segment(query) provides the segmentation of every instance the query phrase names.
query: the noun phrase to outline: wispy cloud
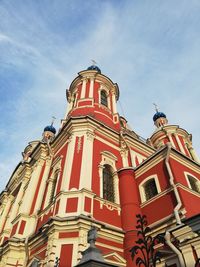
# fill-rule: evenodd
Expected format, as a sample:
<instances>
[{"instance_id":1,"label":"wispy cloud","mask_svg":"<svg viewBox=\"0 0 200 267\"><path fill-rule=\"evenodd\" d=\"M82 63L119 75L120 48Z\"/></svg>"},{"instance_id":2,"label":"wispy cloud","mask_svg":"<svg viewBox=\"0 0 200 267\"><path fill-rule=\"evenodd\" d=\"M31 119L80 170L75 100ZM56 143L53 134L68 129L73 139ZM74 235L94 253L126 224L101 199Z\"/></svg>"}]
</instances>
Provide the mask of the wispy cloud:
<instances>
[{"instance_id":1,"label":"wispy cloud","mask_svg":"<svg viewBox=\"0 0 200 267\"><path fill-rule=\"evenodd\" d=\"M200 114L200 108L198 104L200 77L198 71L200 67L200 58L199 53L200 39L199 34L200 20L199 16L200 8L199 1L161 1L157 0L152 2L146 1L129 0L125 1L75 1L53 0L50 5L48 1L12 1L0 1L0 13L1 17L0 32L0 107L1 117L0 144L1 148L0 161L0 170L3 187L21 156L21 152L29 141L40 138L44 126L50 122L52 114L57 117L56 127L59 127L59 121L64 116L66 107L65 90L78 72L91 64L89 59L95 59L104 73L120 85L120 99L125 113L133 129L143 136L148 137L154 130L152 118L154 112L152 103L157 102L161 110L166 113L171 123L176 123L193 133L196 147L200 153L199 123L196 114Z\"/></svg>"}]
</instances>

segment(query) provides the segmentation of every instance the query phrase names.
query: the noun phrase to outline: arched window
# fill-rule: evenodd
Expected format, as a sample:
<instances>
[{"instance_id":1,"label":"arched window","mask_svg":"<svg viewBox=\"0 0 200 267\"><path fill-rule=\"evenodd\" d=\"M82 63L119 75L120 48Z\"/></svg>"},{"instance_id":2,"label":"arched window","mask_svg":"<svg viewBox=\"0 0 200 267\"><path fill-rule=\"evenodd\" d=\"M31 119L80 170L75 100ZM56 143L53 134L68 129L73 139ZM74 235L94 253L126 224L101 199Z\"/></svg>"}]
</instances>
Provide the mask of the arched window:
<instances>
[{"instance_id":1,"label":"arched window","mask_svg":"<svg viewBox=\"0 0 200 267\"><path fill-rule=\"evenodd\" d=\"M103 173L103 198L109 201L114 202L115 200L114 191L114 187L113 174L112 169L110 165L106 164L105 166L104 164Z\"/></svg>"},{"instance_id":2,"label":"arched window","mask_svg":"<svg viewBox=\"0 0 200 267\"><path fill-rule=\"evenodd\" d=\"M194 191L198 193L200 193L200 184L199 180L194 177L190 175L187 175L187 177L189 184L190 188Z\"/></svg>"},{"instance_id":3,"label":"arched window","mask_svg":"<svg viewBox=\"0 0 200 267\"><path fill-rule=\"evenodd\" d=\"M153 174L155 175L152 175L143 180L143 181L144 182L140 183L139 188L141 200L142 203L149 200L161 192L161 190L158 177L157 174Z\"/></svg>"},{"instance_id":4,"label":"arched window","mask_svg":"<svg viewBox=\"0 0 200 267\"><path fill-rule=\"evenodd\" d=\"M107 107L108 105L108 103L107 94L105 90L102 90L101 93L101 104Z\"/></svg>"},{"instance_id":5,"label":"arched window","mask_svg":"<svg viewBox=\"0 0 200 267\"><path fill-rule=\"evenodd\" d=\"M146 200L148 200L157 195L158 193L158 192L154 178L151 178L153 179L149 179L148 182L147 180L143 186L144 188L144 192Z\"/></svg>"}]
</instances>

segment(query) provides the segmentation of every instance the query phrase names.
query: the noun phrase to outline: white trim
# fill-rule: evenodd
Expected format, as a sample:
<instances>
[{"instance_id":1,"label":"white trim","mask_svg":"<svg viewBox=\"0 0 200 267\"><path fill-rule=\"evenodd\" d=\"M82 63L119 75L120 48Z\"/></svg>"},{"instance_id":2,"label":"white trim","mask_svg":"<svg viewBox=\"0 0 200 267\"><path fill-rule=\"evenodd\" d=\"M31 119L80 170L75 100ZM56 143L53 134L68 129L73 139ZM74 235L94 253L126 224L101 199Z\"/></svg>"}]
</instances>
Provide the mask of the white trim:
<instances>
[{"instance_id":1,"label":"white trim","mask_svg":"<svg viewBox=\"0 0 200 267\"><path fill-rule=\"evenodd\" d=\"M175 149L176 149L176 147L172 137L172 134L169 133L168 136L170 142Z\"/></svg>"},{"instance_id":2,"label":"white trim","mask_svg":"<svg viewBox=\"0 0 200 267\"><path fill-rule=\"evenodd\" d=\"M185 177L189 188L197 193L200 193L200 180L197 178L192 174L188 172L184 172ZM194 179L196 180L197 185L199 192L196 191L192 189L191 184L189 180L188 176L190 176Z\"/></svg>"},{"instance_id":3,"label":"white trim","mask_svg":"<svg viewBox=\"0 0 200 267\"><path fill-rule=\"evenodd\" d=\"M80 99L78 100L78 104L77 108L81 108L86 106L90 106L88 107L93 106L94 106L94 99L90 98L83 98L85 99ZM79 103L82 103L83 101L83 103L87 101L91 101L91 104L87 104L79 106Z\"/></svg>"},{"instance_id":4,"label":"white trim","mask_svg":"<svg viewBox=\"0 0 200 267\"><path fill-rule=\"evenodd\" d=\"M90 131L88 131L84 134L83 145L83 149L81 166L80 179L79 189L85 188L89 190L91 190L92 180L93 161L93 147L94 133Z\"/></svg>"},{"instance_id":5,"label":"white trim","mask_svg":"<svg viewBox=\"0 0 200 267\"><path fill-rule=\"evenodd\" d=\"M45 209L48 205L52 204L52 201L50 202L51 199L50 199L52 192L54 183L56 183L53 194L53 197L55 197L55 194L57 190L58 182L60 178L61 166L60 167L61 163L61 159L60 162L57 163L54 167L52 173L47 182L48 182L47 193L45 199L44 207Z\"/></svg>"},{"instance_id":6,"label":"white trim","mask_svg":"<svg viewBox=\"0 0 200 267\"><path fill-rule=\"evenodd\" d=\"M114 93L113 92L111 96L112 102L113 112L114 114L117 113L116 102L116 98Z\"/></svg>"},{"instance_id":7,"label":"white trim","mask_svg":"<svg viewBox=\"0 0 200 267\"><path fill-rule=\"evenodd\" d=\"M73 160L74 156L75 146L76 136L72 134L71 141L68 143L67 154L65 158L64 170L63 171L61 187L61 191L67 191L69 187L70 178L71 174Z\"/></svg>"},{"instance_id":8,"label":"white trim","mask_svg":"<svg viewBox=\"0 0 200 267\"><path fill-rule=\"evenodd\" d=\"M82 85L81 94L80 98L83 99L81 98L85 98L86 91L86 87L87 79L83 79Z\"/></svg>"},{"instance_id":9,"label":"white trim","mask_svg":"<svg viewBox=\"0 0 200 267\"><path fill-rule=\"evenodd\" d=\"M116 162L117 159L115 155L114 156L111 152L105 151L104 151L100 154L102 155L102 159L99 166L99 170L100 184L100 197L103 198L103 171L104 165L110 165L113 171L113 177L114 193L115 203L119 204L119 181L117 173Z\"/></svg>"},{"instance_id":10,"label":"white trim","mask_svg":"<svg viewBox=\"0 0 200 267\"><path fill-rule=\"evenodd\" d=\"M110 92L108 88L101 84L99 88L98 94L99 92L98 96L99 94L99 102L98 100L99 105L100 105L104 106L105 105L101 104L101 91L105 91L107 95L107 104L109 105L104 107L106 107L111 110L111 103Z\"/></svg>"},{"instance_id":11,"label":"white trim","mask_svg":"<svg viewBox=\"0 0 200 267\"><path fill-rule=\"evenodd\" d=\"M139 188L139 189L141 200L142 203L146 201L147 201L146 198L144 190L144 187L145 183L149 180L154 179L158 193L158 195L161 191L161 190L158 177L157 174L152 174L154 175L151 175L146 178L140 183Z\"/></svg>"},{"instance_id":12,"label":"white trim","mask_svg":"<svg viewBox=\"0 0 200 267\"><path fill-rule=\"evenodd\" d=\"M178 144L180 150L185 156L186 153L180 140L178 135L176 134L174 134L176 140Z\"/></svg>"},{"instance_id":13,"label":"white trim","mask_svg":"<svg viewBox=\"0 0 200 267\"><path fill-rule=\"evenodd\" d=\"M94 77L90 78L90 82L89 93L89 98L93 98L94 84L94 78L92 78Z\"/></svg>"},{"instance_id":14,"label":"white trim","mask_svg":"<svg viewBox=\"0 0 200 267\"><path fill-rule=\"evenodd\" d=\"M50 172L52 159L48 161L47 159L45 169L44 171L40 186L37 198L34 209L34 212L32 213L37 213L37 211L39 211L41 207L44 195L46 184L48 177ZM45 205L44 207L46 207Z\"/></svg>"},{"instance_id":15,"label":"white trim","mask_svg":"<svg viewBox=\"0 0 200 267\"><path fill-rule=\"evenodd\" d=\"M32 202L34 198L37 186L41 173L44 163L44 161L42 160L40 161L38 161L38 165L36 165L33 167L34 169L31 176L30 180L28 184L28 186L24 194L24 196L22 200L22 203L19 210L19 213L29 213L32 205Z\"/></svg>"}]
</instances>

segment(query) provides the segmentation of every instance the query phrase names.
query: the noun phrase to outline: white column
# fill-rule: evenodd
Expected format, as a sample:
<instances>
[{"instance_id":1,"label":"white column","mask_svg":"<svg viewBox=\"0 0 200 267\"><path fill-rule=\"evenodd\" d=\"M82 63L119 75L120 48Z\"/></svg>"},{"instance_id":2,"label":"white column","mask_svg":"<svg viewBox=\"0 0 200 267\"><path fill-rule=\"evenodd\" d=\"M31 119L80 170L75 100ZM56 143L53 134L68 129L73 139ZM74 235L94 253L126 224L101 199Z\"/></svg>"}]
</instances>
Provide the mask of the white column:
<instances>
[{"instance_id":1,"label":"white column","mask_svg":"<svg viewBox=\"0 0 200 267\"><path fill-rule=\"evenodd\" d=\"M8 213L10 209L11 204L14 197L11 195L7 196L5 196L5 198L2 204L4 207L3 213L2 214L0 218L0 233L3 229L3 227L8 215Z\"/></svg>"},{"instance_id":2,"label":"white column","mask_svg":"<svg viewBox=\"0 0 200 267\"><path fill-rule=\"evenodd\" d=\"M84 141L82 157L81 171L80 178L80 184L79 189L85 188L91 190L92 179L92 175L93 157L93 147L94 135L93 133L88 131L84 136Z\"/></svg>"},{"instance_id":3,"label":"white column","mask_svg":"<svg viewBox=\"0 0 200 267\"><path fill-rule=\"evenodd\" d=\"M37 198L34 210L34 213L39 211L40 210L44 195L45 187L46 189L46 184L49 174L51 166L52 160L51 158L51 160L47 160L46 163L45 169L44 172L40 186L39 192Z\"/></svg>"},{"instance_id":4,"label":"white column","mask_svg":"<svg viewBox=\"0 0 200 267\"><path fill-rule=\"evenodd\" d=\"M175 138L182 153L185 154L185 151L183 147L181 142L180 141L178 136L176 135L178 134L174 134Z\"/></svg>"},{"instance_id":5,"label":"white column","mask_svg":"<svg viewBox=\"0 0 200 267\"><path fill-rule=\"evenodd\" d=\"M82 82L81 96L81 100L83 98L85 98L86 90L86 86L87 80L85 77Z\"/></svg>"},{"instance_id":6,"label":"white column","mask_svg":"<svg viewBox=\"0 0 200 267\"><path fill-rule=\"evenodd\" d=\"M93 98L94 84L94 78L90 78L90 82L89 93L89 98Z\"/></svg>"},{"instance_id":7,"label":"white column","mask_svg":"<svg viewBox=\"0 0 200 267\"><path fill-rule=\"evenodd\" d=\"M112 97L112 101L113 113L117 113L116 102L116 98L114 89L111 90Z\"/></svg>"},{"instance_id":8,"label":"white column","mask_svg":"<svg viewBox=\"0 0 200 267\"><path fill-rule=\"evenodd\" d=\"M24 195L22 204L20 207L19 212L22 213L29 213L35 193L39 179L44 162L44 160L39 160L41 161L38 161L37 165L34 170L30 178L30 180Z\"/></svg>"},{"instance_id":9,"label":"white column","mask_svg":"<svg viewBox=\"0 0 200 267\"><path fill-rule=\"evenodd\" d=\"M65 160L63 175L62 176L61 191L67 191L69 187L70 178L71 174L73 159L74 155L75 145L76 136L73 135L69 138L71 138L69 141L67 150L67 154Z\"/></svg>"}]
</instances>

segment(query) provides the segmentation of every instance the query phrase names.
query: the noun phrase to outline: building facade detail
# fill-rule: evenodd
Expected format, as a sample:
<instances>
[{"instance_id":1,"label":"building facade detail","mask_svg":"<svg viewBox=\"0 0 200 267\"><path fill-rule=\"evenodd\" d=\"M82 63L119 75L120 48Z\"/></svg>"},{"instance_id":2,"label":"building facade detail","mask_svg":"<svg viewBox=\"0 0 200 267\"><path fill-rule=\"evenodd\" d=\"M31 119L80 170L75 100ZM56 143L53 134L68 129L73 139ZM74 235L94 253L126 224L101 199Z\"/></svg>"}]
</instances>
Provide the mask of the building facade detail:
<instances>
[{"instance_id":1,"label":"building facade detail","mask_svg":"<svg viewBox=\"0 0 200 267\"><path fill-rule=\"evenodd\" d=\"M95 238L95 247L102 252L102 262L109 266L136 267L136 263L132 261L130 250L137 240L137 214L146 215L151 231L151 235L163 234L166 244L157 244L162 254L161 262L156 266L181 267L193 267L200 255L200 163L193 147L191 135L185 130L176 125L170 125L165 114L156 110L153 120L156 128L152 135L146 140L142 138L129 127L126 119L119 115L117 109L117 102L119 98L119 86L103 74L97 66L92 66L85 70L81 71L66 91L66 96L68 104L66 114L62 121L60 129L58 133L52 124L45 127L40 141L33 141L29 143L22 153L22 159L11 176L5 189L0 195L0 267L9 266L29 266L52 267L59 262L59 267L73 267L81 263L83 252L91 250L87 243L87 234L90 229L96 229L98 234Z\"/></svg>"}]
</instances>

